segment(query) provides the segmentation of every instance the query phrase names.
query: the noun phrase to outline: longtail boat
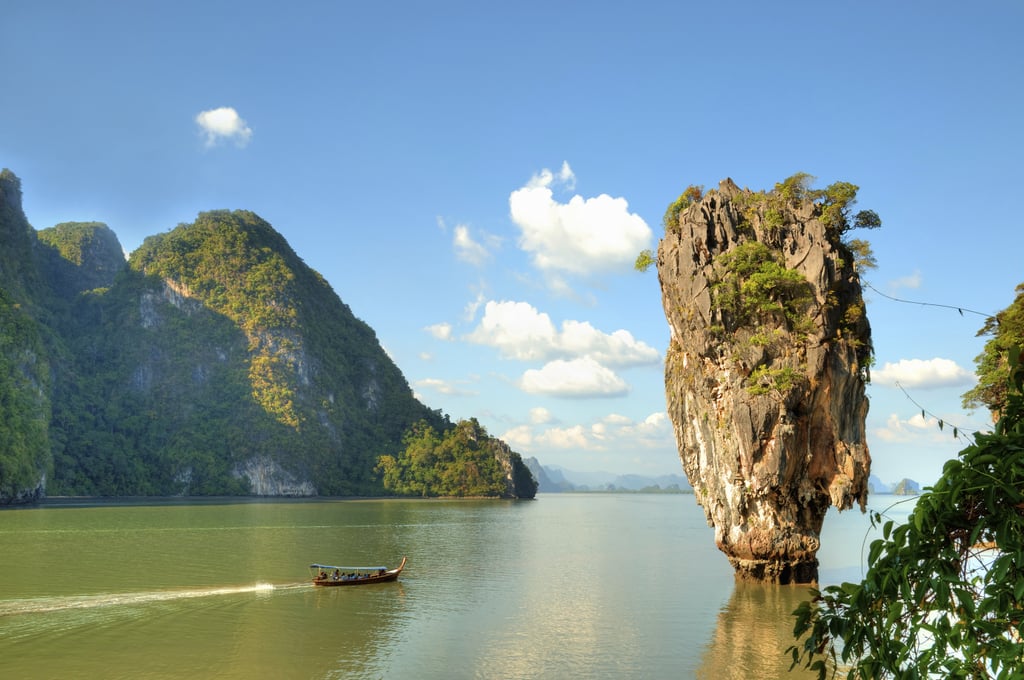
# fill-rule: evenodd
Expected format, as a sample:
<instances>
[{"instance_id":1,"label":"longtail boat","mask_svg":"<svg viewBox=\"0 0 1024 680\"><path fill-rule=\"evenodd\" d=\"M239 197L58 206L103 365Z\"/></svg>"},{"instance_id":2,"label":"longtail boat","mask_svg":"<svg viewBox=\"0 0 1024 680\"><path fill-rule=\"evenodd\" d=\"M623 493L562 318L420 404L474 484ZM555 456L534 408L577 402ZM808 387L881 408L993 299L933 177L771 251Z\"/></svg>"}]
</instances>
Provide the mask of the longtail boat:
<instances>
[{"instance_id":1,"label":"longtail boat","mask_svg":"<svg viewBox=\"0 0 1024 680\"><path fill-rule=\"evenodd\" d=\"M384 566L340 566L315 563L310 565L313 586L341 586L364 585L387 582L396 581L406 565L407 558L403 557L398 567L389 570Z\"/></svg>"}]
</instances>

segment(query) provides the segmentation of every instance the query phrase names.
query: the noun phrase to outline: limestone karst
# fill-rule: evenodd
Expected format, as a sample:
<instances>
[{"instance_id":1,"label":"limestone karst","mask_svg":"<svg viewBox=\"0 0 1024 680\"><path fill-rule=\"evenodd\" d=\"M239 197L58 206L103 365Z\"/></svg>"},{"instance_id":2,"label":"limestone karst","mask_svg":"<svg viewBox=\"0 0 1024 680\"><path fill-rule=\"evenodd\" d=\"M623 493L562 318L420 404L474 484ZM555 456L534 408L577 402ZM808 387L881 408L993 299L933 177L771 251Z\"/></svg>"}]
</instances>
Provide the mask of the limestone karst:
<instances>
[{"instance_id":1,"label":"limestone karst","mask_svg":"<svg viewBox=\"0 0 1024 680\"><path fill-rule=\"evenodd\" d=\"M865 505L871 461L864 433L868 403L865 393L871 350L871 337L853 252L843 243L855 192L811 192L801 174L767 192L742 191L728 178L702 196L695 190L666 220L666 233L657 250L657 267L666 317L672 333L664 367L667 402L683 466L714 533L716 545L729 558L738 578L781 583L816 581L821 527L830 504L842 509Z\"/></svg>"}]
</instances>

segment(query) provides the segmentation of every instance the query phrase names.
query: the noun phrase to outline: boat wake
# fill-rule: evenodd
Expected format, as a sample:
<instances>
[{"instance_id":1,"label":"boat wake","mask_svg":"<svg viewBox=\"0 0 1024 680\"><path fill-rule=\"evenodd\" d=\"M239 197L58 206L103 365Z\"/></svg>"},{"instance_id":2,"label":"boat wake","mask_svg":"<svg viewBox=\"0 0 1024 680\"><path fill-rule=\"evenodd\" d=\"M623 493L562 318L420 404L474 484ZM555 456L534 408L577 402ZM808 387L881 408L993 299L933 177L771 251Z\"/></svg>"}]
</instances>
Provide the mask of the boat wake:
<instances>
[{"instance_id":1,"label":"boat wake","mask_svg":"<svg viewBox=\"0 0 1024 680\"><path fill-rule=\"evenodd\" d=\"M299 584L275 585L268 583L259 583L251 585L126 593L110 593L90 595L32 598L0 601L0 617L81 609L91 609L122 606L128 606L185 599L244 594L251 593L260 596L267 596L277 591L307 588L308 584Z\"/></svg>"}]
</instances>

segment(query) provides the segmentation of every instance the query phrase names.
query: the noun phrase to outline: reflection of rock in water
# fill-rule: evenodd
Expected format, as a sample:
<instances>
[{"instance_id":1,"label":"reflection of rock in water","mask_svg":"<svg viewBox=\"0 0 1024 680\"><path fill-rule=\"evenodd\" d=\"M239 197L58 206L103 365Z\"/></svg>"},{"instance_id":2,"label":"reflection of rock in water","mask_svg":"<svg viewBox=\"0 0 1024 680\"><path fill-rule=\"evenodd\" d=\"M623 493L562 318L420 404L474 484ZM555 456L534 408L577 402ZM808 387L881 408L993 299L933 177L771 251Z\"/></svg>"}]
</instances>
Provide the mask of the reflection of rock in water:
<instances>
[{"instance_id":1,"label":"reflection of rock in water","mask_svg":"<svg viewBox=\"0 0 1024 680\"><path fill-rule=\"evenodd\" d=\"M821 524L830 505L843 509L865 504L870 461L864 430L868 404L865 393L871 338L853 254L823 218L822 205L811 200L741 190L729 179L680 212L677 224L668 224L656 257L664 308L671 331L665 371L666 396L683 466L709 524L714 527L716 545L729 559L739 578L778 583L807 583L817 579Z\"/></svg>"},{"instance_id":2,"label":"reflection of rock in water","mask_svg":"<svg viewBox=\"0 0 1024 680\"><path fill-rule=\"evenodd\" d=\"M798 668L789 674L791 656L784 652L794 641L792 633L795 620L790 613L809 596L808 590L798 586L783 586L737 581L732 595L726 607L721 610L714 635L705 648L697 677L711 680L754 679L763 680L817 678L816 674Z\"/></svg>"}]
</instances>

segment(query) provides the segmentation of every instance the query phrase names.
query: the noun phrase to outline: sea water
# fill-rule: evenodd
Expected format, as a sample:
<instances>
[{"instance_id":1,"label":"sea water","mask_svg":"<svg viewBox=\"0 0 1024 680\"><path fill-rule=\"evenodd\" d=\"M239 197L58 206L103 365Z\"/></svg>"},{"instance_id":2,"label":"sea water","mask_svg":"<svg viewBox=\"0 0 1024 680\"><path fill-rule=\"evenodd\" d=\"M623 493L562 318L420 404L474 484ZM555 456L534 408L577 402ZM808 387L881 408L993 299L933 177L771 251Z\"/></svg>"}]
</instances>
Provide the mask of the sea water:
<instances>
[{"instance_id":1,"label":"sea water","mask_svg":"<svg viewBox=\"0 0 1024 680\"><path fill-rule=\"evenodd\" d=\"M536 501L352 500L172 503L46 506L0 512L0 678L716 678L792 678L785 650L791 643L792 611L807 595L806 587L737 585L692 495L602 494L541 494ZM822 585L861 578L868 541L877 536L866 516L850 511L827 517L820 554ZM309 583L309 563L396 566L404 555L410 560L398 583L317 589ZM894 499L882 497L871 505L883 510Z\"/></svg>"}]
</instances>

